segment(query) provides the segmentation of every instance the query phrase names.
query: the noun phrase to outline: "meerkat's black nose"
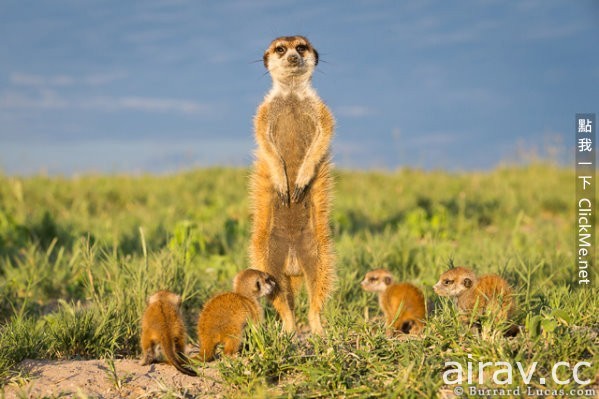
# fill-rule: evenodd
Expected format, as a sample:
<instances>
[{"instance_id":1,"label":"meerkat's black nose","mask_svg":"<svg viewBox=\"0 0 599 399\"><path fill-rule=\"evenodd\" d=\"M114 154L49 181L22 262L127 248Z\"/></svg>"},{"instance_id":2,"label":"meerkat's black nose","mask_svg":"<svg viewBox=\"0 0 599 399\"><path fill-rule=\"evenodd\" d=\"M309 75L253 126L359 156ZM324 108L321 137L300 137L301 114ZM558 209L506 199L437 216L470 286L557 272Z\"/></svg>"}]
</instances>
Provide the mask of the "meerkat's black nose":
<instances>
[{"instance_id":1,"label":"meerkat's black nose","mask_svg":"<svg viewBox=\"0 0 599 399\"><path fill-rule=\"evenodd\" d=\"M296 54L292 54L287 57L289 63L293 64L297 64L299 61L299 56Z\"/></svg>"}]
</instances>

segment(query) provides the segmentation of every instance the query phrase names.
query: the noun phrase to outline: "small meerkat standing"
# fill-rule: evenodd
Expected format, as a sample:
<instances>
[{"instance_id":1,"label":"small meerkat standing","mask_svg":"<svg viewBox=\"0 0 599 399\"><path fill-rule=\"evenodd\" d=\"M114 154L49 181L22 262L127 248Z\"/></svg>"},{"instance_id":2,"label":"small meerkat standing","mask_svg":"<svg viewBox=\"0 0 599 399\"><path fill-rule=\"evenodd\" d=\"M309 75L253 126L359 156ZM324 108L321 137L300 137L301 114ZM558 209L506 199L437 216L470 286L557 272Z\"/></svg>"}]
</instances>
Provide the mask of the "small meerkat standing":
<instances>
[{"instance_id":1,"label":"small meerkat standing","mask_svg":"<svg viewBox=\"0 0 599 399\"><path fill-rule=\"evenodd\" d=\"M488 314L497 321L504 321L509 320L513 313L515 308L515 304L512 291L509 285L504 279L497 275L488 275L477 278L473 271L464 267L454 267L442 274L433 288L438 295L453 298L458 310L462 313L461 320L468 323L471 319L477 320L482 314Z\"/></svg>"},{"instance_id":2,"label":"small meerkat standing","mask_svg":"<svg viewBox=\"0 0 599 399\"><path fill-rule=\"evenodd\" d=\"M233 283L233 291L220 294L210 299L205 305L198 319L198 335L200 346L199 358L203 361L211 361L214 357L217 344L224 344L223 352L227 355L231 355L239 351L242 341L243 331L248 321L259 322L263 317L263 312L258 299L271 293L275 288L276 284L272 276L262 271L251 269L246 269L235 276Z\"/></svg>"},{"instance_id":3,"label":"small meerkat standing","mask_svg":"<svg viewBox=\"0 0 599 399\"><path fill-rule=\"evenodd\" d=\"M362 288L366 291L378 293L380 306L385 316L387 329L387 335L391 336L398 332L404 333L416 334L422 331L426 315L424 296L421 290L415 286L409 283L394 283L393 275L388 271L384 269L377 269L367 273L364 279L361 283Z\"/></svg>"},{"instance_id":4,"label":"small meerkat standing","mask_svg":"<svg viewBox=\"0 0 599 399\"><path fill-rule=\"evenodd\" d=\"M251 197L253 208L253 228L249 254L252 267L271 273L277 282L279 288L271 297L273 305L282 319L284 331L295 332L294 299L305 280L309 296L309 307L308 318L312 333L322 334L321 311L335 279L334 263L329 225L331 180L330 146L334 127L333 116L311 85L312 74L318 62L318 53L307 39L301 36L290 36L274 39L263 56L263 61L273 80L273 86L258 109L254 121L257 146L255 166L251 181Z\"/></svg>"},{"instance_id":5,"label":"small meerkat standing","mask_svg":"<svg viewBox=\"0 0 599 399\"><path fill-rule=\"evenodd\" d=\"M141 346L142 350L142 365L149 365L157 360L156 349L157 345L161 347L167 359L176 369L185 374L193 376L197 375L195 371L187 367L182 363L185 359L186 331L180 311L181 301L181 297L174 293L163 290L157 292L149 297L147 307L143 315L142 320Z\"/></svg>"}]
</instances>

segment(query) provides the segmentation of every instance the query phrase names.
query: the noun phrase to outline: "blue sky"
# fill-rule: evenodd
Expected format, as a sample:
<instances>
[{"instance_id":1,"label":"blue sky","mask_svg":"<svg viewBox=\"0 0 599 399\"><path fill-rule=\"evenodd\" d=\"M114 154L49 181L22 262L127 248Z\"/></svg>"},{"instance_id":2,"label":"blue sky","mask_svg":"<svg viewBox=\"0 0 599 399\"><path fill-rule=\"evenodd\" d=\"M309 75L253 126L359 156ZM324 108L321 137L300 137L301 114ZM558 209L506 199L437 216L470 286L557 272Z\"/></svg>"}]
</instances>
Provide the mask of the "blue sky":
<instances>
[{"instance_id":1,"label":"blue sky","mask_svg":"<svg viewBox=\"0 0 599 399\"><path fill-rule=\"evenodd\" d=\"M335 163L342 168L396 168L404 166L458 170L486 169L515 158L518 151L557 145L573 151L574 113L599 111L599 0L442 1L220 1L148 0L144 1L2 0L0 6L0 171L7 174L106 172L164 172L206 165L250 165L253 149L252 116L271 84L260 60L264 49L276 35L305 34L319 51L322 60L314 77L314 85L337 117L337 129L333 147ZM567 151L562 151L562 159L571 159Z\"/></svg>"}]
</instances>

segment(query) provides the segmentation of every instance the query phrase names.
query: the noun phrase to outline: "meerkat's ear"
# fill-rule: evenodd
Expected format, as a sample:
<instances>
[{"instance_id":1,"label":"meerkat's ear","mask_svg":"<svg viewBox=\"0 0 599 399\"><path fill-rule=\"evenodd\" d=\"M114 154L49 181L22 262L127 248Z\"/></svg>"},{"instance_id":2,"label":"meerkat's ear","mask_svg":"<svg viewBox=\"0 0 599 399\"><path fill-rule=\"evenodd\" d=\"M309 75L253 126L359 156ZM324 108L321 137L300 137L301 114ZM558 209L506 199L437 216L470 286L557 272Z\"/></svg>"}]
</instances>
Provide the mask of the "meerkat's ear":
<instances>
[{"instance_id":1,"label":"meerkat's ear","mask_svg":"<svg viewBox=\"0 0 599 399\"><path fill-rule=\"evenodd\" d=\"M266 51L263 56L263 62L266 69L268 69L268 61L269 55L268 51Z\"/></svg>"},{"instance_id":2,"label":"meerkat's ear","mask_svg":"<svg viewBox=\"0 0 599 399\"><path fill-rule=\"evenodd\" d=\"M463 285L467 288L471 288L472 286L472 280L468 278L465 278L463 282Z\"/></svg>"},{"instance_id":3,"label":"meerkat's ear","mask_svg":"<svg viewBox=\"0 0 599 399\"><path fill-rule=\"evenodd\" d=\"M392 282L392 278L388 276L385 276L383 282L384 280L385 285L390 285Z\"/></svg>"}]
</instances>

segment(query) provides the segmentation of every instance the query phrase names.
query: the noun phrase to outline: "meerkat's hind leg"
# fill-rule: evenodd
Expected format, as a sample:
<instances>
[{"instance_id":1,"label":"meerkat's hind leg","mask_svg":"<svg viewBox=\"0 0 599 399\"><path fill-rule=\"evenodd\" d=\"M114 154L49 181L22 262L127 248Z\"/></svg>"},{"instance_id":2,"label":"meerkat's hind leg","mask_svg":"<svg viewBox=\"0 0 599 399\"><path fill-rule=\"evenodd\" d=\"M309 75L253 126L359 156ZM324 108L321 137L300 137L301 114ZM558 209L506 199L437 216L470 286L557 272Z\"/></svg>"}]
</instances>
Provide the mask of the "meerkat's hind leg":
<instances>
[{"instance_id":1,"label":"meerkat's hind leg","mask_svg":"<svg viewBox=\"0 0 599 399\"><path fill-rule=\"evenodd\" d=\"M320 310L313 309L312 305L311 307L308 316L310 328L312 333L318 335L322 335L324 334L324 330L322 326Z\"/></svg>"},{"instance_id":2,"label":"meerkat's hind leg","mask_svg":"<svg viewBox=\"0 0 599 399\"><path fill-rule=\"evenodd\" d=\"M290 276L290 284L291 290L293 293L294 298L298 295L301 290L304 280L303 274L298 276Z\"/></svg>"},{"instance_id":3,"label":"meerkat's hind leg","mask_svg":"<svg viewBox=\"0 0 599 399\"><path fill-rule=\"evenodd\" d=\"M290 277L283 270L286 263L289 252L289 244L287 239L277 234L272 233L268 240L268 246L269 250L264 271L268 273L275 279L276 285L275 290L268 296L282 321L284 331L290 333L295 332L296 328L294 314L295 306Z\"/></svg>"},{"instance_id":4,"label":"meerkat's hind leg","mask_svg":"<svg viewBox=\"0 0 599 399\"><path fill-rule=\"evenodd\" d=\"M308 320L312 334L323 335L324 332L321 321L321 314L323 305L327 294L327 290L324 286L323 276L314 275L313 272L306 276L306 284L309 296L309 303Z\"/></svg>"},{"instance_id":5,"label":"meerkat's hind leg","mask_svg":"<svg viewBox=\"0 0 599 399\"><path fill-rule=\"evenodd\" d=\"M329 269L325 263L326 259L320 259L315 249L309 244L305 246L304 257L302 260L302 267L304 272L306 285L308 291L309 303L308 320L312 334L323 335L324 332L321 321L321 315L324 303L329 293L332 280L329 274Z\"/></svg>"},{"instance_id":6,"label":"meerkat's hind leg","mask_svg":"<svg viewBox=\"0 0 599 399\"><path fill-rule=\"evenodd\" d=\"M280 285L275 294L272 300L273 306L279 315L282 322L284 331L288 333L292 333L296 331L296 326L294 314L294 299L289 276L282 276L276 280L279 285Z\"/></svg>"},{"instance_id":7,"label":"meerkat's hind leg","mask_svg":"<svg viewBox=\"0 0 599 399\"><path fill-rule=\"evenodd\" d=\"M151 364L156 360L156 353L155 349L156 347L155 343L151 342L150 343L143 347L143 356L141 361L141 365L143 366Z\"/></svg>"}]
</instances>

